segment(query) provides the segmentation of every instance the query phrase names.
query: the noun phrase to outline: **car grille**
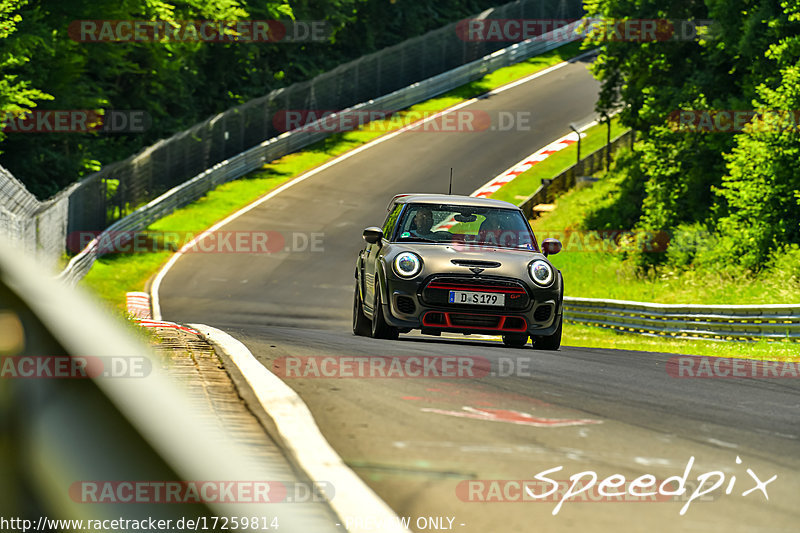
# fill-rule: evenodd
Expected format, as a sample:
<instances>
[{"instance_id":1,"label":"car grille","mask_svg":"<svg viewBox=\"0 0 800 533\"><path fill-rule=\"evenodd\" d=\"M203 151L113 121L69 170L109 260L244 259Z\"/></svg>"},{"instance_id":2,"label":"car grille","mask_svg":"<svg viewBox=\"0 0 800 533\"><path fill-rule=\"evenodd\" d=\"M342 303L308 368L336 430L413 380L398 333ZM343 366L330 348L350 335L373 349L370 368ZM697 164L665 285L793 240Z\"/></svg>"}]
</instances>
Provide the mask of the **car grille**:
<instances>
[{"instance_id":1,"label":"car grille","mask_svg":"<svg viewBox=\"0 0 800 533\"><path fill-rule=\"evenodd\" d=\"M430 328L445 330L449 329L464 330L499 331L518 332L527 330L527 322L523 317L517 316L475 314L469 313L447 312L430 311L423 316L423 326Z\"/></svg>"},{"instance_id":2,"label":"car grille","mask_svg":"<svg viewBox=\"0 0 800 533\"><path fill-rule=\"evenodd\" d=\"M484 308L488 311L522 311L530 306L530 296L522 283L514 280L497 278L484 278L445 276L438 276L429 280L421 291L421 298L426 305L437 306L445 306L451 308L476 309L475 305L455 304L449 303L449 291L454 290L502 293L506 295L504 307Z\"/></svg>"}]
</instances>

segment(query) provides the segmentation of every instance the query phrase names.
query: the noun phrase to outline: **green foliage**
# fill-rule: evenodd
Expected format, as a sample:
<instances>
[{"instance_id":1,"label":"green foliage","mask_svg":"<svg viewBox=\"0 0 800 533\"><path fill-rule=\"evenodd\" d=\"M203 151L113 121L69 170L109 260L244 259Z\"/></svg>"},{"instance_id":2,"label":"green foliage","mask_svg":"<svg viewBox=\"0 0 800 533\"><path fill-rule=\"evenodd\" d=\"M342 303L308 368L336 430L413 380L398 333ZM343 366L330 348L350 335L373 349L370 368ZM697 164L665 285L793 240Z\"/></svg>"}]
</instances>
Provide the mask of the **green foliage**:
<instances>
[{"instance_id":1,"label":"green foliage","mask_svg":"<svg viewBox=\"0 0 800 533\"><path fill-rule=\"evenodd\" d=\"M777 282L781 283L790 293L797 294L800 290L800 245L796 244L792 244L784 246L773 253L766 262L767 264L767 271L773 273L776 278Z\"/></svg>"},{"instance_id":2,"label":"green foliage","mask_svg":"<svg viewBox=\"0 0 800 533\"><path fill-rule=\"evenodd\" d=\"M686 269L693 265L700 267L698 263L697 258L716 246L716 237L705 224L698 222L695 223L678 225L672 232L667 254L667 263L680 269Z\"/></svg>"},{"instance_id":3,"label":"green foliage","mask_svg":"<svg viewBox=\"0 0 800 533\"><path fill-rule=\"evenodd\" d=\"M720 259L754 269L759 268L771 252L785 244L800 242L800 174L797 167L800 160L800 133L795 112L800 108L800 37L792 36L772 45L766 54L780 65L780 80L775 88L764 82L757 89L759 99L753 102L756 107L771 111L787 111L783 113L765 114L764 119L754 120L736 139L736 146L725 156L728 172L723 178L722 184L716 191L725 202L727 214L719 219L718 228L723 237L715 253ZM796 3L791 7L792 21L800 21L800 9Z\"/></svg>"},{"instance_id":4,"label":"green foliage","mask_svg":"<svg viewBox=\"0 0 800 533\"><path fill-rule=\"evenodd\" d=\"M786 243L800 243L800 171L800 138L797 127L773 128L756 120L740 134L676 131L668 122L669 115L680 110L749 109L800 110L800 8L796 0L711 0L666 4L656 0L591 0L585 4L590 15L612 18L714 19L714 23L698 40L643 43L595 40L604 47L593 68L602 85L598 110L606 111L624 102L621 122L636 129L640 140L632 153L618 160L615 171L633 194L622 194L610 205L600 206L585 219L591 227L617 225L653 230L668 230L674 234L669 254L634 254L631 261L643 269L665 263L675 268L742 266L758 270ZM641 202L639 207L629 206L630 201Z\"/></svg>"},{"instance_id":5,"label":"green foliage","mask_svg":"<svg viewBox=\"0 0 800 533\"><path fill-rule=\"evenodd\" d=\"M638 154L626 149L622 149L617 152L609 174L602 181L602 186L594 186L595 190L602 193L602 197L594 200L583 217L582 228L590 230L615 230L632 228L640 217L642 212L641 207L644 194L644 175L641 168L636 161Z\"/></svg>"},{"instance_id":6,"label":"green foliage","mask_svg":"<svg viewBox=\"0 0 800 533\"><path fill-rule=\"evenodd\" d=\"M21 8L27 4L27 0L0 0L0 74L0 113L0 143L5 137L2 128L6 125L9 114L22 115L35 106L37 100L43 100L52 99L52 96L31 86L31 81L11 72L23 66L31 60L27 57L27 51L30 44L28 39L17 32L17 28L22 19L18 12Z\"/></svg>"}]
</instances>

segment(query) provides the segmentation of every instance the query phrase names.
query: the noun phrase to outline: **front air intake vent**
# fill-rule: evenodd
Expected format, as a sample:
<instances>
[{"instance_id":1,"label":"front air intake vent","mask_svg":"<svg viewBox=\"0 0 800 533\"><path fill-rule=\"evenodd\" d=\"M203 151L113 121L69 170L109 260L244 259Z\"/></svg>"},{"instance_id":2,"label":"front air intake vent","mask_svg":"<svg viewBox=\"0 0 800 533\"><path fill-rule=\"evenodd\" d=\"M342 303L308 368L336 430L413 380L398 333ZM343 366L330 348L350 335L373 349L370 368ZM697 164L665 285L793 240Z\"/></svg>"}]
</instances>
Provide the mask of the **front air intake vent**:
<instances>
[{"instance_id":1,"label":"front air intake vent","mask_svg":"<svg viewBox=\"0 0 800 533\"><path fill-rule=\"evenodd\" d=\"M552 313L552 305L542 305L537 308L534 312L534 319L540 322L545 322L549 320Z\"/></svg>"},{"instance_id":2,"label":"front air intake vent","mask_svg":"<svg viewBox=\"0 0 800 533\"><path fill-rule=\"evenodd\" d=\"M407 314L412 314L416 311L416 306L414 301L411 297L407 296L397 296L397 307L400 312Z\"/></svg>"},{"instance_id":3,"label":"front air intake vent","mask_svg":"<svg viewBox=\"0 0 800 533\"><path fill-rule=\"evenodd\" d=\"M453 326L481 327L494 329L498 328L501 318L500 316L464 314L456 313L450 313L450 319Z\"/></svg>"},{"instance_id":4,"label":"front air intake vent","mask_svg":"<svg viewBox=\"0 0 800 533\"><path fill-rule=\"evenodd\" d=\"M450 262L457 266L471 267L490 268L497 268L501 266L501 262L492 261L476 260L458 259L454 259Z\"/></svg>"}]
</instances>

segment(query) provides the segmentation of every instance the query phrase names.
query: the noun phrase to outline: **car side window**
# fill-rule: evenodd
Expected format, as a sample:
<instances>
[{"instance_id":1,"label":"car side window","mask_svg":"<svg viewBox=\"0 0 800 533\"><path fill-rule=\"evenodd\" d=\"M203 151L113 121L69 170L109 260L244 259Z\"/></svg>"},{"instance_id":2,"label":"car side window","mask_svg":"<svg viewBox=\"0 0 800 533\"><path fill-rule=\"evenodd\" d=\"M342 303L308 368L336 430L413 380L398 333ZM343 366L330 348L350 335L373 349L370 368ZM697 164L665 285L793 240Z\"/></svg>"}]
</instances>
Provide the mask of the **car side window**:
<instances>
[{"instance_id":1,"label":"car side window","mask_svg":"<svg viewBox=\"0 0 800 533\"><path fill-rule=\"evenodd\" d=\"M391 240L392 234L395 228L396 223L400 213L402 209L402 204L395 204L392 209L385 222L382 229L384 238Z\"/></svg>"}]
</instances>

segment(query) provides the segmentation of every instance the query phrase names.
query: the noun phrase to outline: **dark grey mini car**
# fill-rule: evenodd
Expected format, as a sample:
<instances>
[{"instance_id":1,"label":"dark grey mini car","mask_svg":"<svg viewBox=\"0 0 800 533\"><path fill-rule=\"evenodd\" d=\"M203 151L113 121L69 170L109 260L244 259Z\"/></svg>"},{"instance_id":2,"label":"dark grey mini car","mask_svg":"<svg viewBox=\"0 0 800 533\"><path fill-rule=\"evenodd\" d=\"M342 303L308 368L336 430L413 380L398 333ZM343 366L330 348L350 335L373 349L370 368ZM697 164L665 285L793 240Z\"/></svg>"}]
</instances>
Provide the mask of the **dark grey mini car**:
<instances>
[{"instance_id":1,"label":"dark grey mini car","mask_svg":"<svg viewBox=\"0 0 800 533\"><path fill-rule=\"evenodd\" d=\"M395 196L388 206L388 215L382 228L371 227L364 230L363 237L367 244L359 254L356 265L353 322L353 334L383 338L397 338L398 334L418 329L424 334L439 335L443 332L502 335L505 345L523 347L530 337L535 348L557 350L561 343L563 286L562 274L546 258L562 249L558 240L547 239L539 246L521 210L512 204L496 200L450 195L408 194Z\"/></svg>"}]
</instances>

